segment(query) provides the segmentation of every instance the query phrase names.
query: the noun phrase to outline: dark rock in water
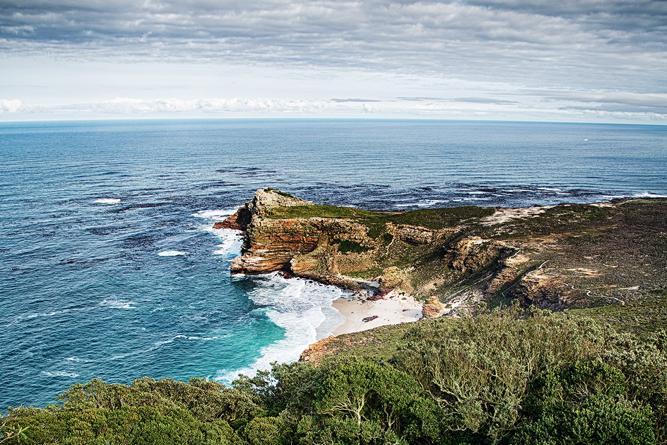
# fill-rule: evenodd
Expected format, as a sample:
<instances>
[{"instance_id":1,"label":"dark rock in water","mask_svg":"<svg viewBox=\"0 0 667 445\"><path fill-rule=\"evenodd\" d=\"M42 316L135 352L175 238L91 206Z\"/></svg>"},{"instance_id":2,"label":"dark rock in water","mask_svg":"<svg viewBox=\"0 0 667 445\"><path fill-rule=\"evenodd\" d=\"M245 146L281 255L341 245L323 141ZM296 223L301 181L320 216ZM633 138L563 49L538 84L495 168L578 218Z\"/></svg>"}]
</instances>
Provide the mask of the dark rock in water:
<instances>
[{"instance_id":1,"label":"dark rock in water","mask_svg":"<svg viewBox=\"0 0 667 445\"><path fill-rule=\"evenodd\" d=\"M370 316L362 318L362 321L365 322L369 322L374 320L380 317L376 315L373 316Z\"/></svg>"},{"instance_id":2,"label":"dark rock in water","mask_svg":"<svg viewBox=\"0 0 667 445\"><path fill-rule=\"evenodd\" d=\"M237 230L245 230L247 226L251 220L251 213L246 207L242 207L223 221L215 223L213 227L216 229L221 229L223 228Z\"/></svg>"}]
</instances>

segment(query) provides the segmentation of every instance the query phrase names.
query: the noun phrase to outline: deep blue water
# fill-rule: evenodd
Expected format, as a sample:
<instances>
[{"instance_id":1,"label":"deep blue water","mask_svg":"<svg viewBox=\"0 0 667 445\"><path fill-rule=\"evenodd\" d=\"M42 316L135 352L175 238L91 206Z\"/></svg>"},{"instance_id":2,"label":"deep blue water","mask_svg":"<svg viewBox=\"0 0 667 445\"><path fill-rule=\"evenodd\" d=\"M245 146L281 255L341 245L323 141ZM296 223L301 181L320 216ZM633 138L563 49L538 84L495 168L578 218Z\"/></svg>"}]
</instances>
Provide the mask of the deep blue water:
<instances>
[{"instance_id":1,"label":"deep blue water","mask_svg":"<svg viewBox=\"0 0 667 445\"><path fill-rule=\"evenodd\" d=\"M47 404L70 384L96 377L124 383L140 376L187 378L193 376L227 379L240 369L257 368L272 360L296 358L301 348L331 327L320 324L338 290L273 276L253 279L229 277L228 262L240 248L233 234L211 231L211 224L250 197L255 188L274 186L315 201L384 209L472 204L513 206L565 202L589 202L617 196L667 194L667 127L655 126L417 121L240 120L236 121L164 121L0 124L0 410L22 404Z\"/></svg>"}]
</instances>

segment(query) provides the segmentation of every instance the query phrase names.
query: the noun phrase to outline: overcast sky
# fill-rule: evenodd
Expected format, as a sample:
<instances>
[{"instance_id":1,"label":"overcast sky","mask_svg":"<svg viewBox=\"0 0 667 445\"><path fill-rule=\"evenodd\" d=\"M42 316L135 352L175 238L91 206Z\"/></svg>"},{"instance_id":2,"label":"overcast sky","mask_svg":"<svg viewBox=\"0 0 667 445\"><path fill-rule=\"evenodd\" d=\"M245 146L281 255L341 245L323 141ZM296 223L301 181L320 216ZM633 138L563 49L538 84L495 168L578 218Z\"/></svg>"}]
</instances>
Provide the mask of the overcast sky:
<instances>
[{"instance_id":1,"label":"overcast sky","mask_svg":"<svg viewBox=\"0 0 667 445\"><path fill-rule=\"evenodd\" d=\"M354 117L537 120L667 123L667 0L567 0L371 1L69 0L0 0L0 120L180 117Z\"/></svg>"}]
</instances>

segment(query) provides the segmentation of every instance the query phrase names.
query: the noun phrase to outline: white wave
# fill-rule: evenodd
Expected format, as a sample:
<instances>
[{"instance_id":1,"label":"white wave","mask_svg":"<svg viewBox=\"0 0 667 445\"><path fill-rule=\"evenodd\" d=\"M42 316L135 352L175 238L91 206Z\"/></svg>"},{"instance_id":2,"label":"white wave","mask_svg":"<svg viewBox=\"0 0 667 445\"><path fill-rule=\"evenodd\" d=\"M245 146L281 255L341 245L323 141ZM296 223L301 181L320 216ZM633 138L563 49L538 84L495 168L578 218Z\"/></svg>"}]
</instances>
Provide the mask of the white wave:
<instances>
[{"instance_id":1,"label":"white wave","mask_svg":"<svg viewBox=\"0 0 667 445\"><path fill-rule=\"evenodd\" d=\"M100 306L109 307L115 309L121 309L126 310L131 309L135 309L136 307L135 305L136 303L130 300L126 300L111 298L105 299L99 303Z\"/></svg>"},{"instance_id":2,"label":"white wave","mask_svg":"<svg viewBox=\"0 0 667 445\"><path fill-rule=\"evenodd\" d=\"M651 192L643 192L639 193L636 193L632 195L635 198L667 198L667 195L653 193Z\"/></svg>"},{"instance_id":3,"label":"white wave","mask_svg":"<svg viewBox=\"0 0 667 445\"><path fill-rule=\"evenodd\" d=\"M179 334L167 339L161 340L154 342L154 346L158 347L161 346L172 343L177 340L200 341L210 341L218 339L220 337L214 336L209 337L203 336L193 336Z\"/></svg>"},{"instance_id":4,"label":"white wave","mask_svg":"<svg viewBox=\"0 0 667 445\"><path fill-rule=\"evenodd\" d=\"M400 208L414 207L425 208L431 207L443 202L445 202L442 200L433 199L429 200L422 200L417 202L411 203L402 203L396 204L393 206Z\"/></svg>"},{"instance_id":5,"label":"white wave","mask_svg":"<svg viewBox=\"0 0 667 445\"><path fill-rule=\"evenodd\" d=\"M562 189L557 187L537 187L537 190L546 191L558 192L562 192Z\"/></svg>"},{"instance_id":6,"label":"white wave","mask_svg":"<svg viewBox=\"0 0 667 445\"><path fill-rule=\"evenodd\" d=\"M63 310L59 310L48 312L44 312L24 314L20 315L15 318L14 322L19 322L25 320L29 320L34 318L49 317L70 312L70 309L65 309Z\"/></svg>"},{"instance_id":7,"label":"white wave","mask_svg":"<svg viewBox=\"0 0 667 445\"><path fill-rule=\"evenodd\" d=\"M227 209L209 210L205 210L199 211L193 214L193 216L200 218L212 220L221 220L230 215L234 213L237 210L235 209Z\"/></svg>"},{"instance_id":8,"label":"white wave","mask_svg":"<svg viewBox=\"0 0 667 445\"><path fill-rule=\"evenodd\" d=\"M243 243L243 238L241 232L229 229L210 229L222 241L213 252L216 255L236 256L240 255L241 250Z\"/></svg>"},{"instance_id":9,"label":"white wave","mask_svg":"<svg viewBox=\"0 0 667 445\"><path fill-rule=\"evenodd\" d=\"M220 221L224 219L228 216L234 213L237 209L224 209L220 210L205 210L194 213L193 216L209 220L209 223L200 227L201 230L214 234L222 241L213 252L214 255L219 255L226 256L230 258L240 255L243 242L242 232L236 230L223 228L217 229L213 228L213 222Z\"/></svg>"},{"instance_id":10,"label":"white wave","mask_svg":"<svg viewBox=\"0 0 667 445\"><path fill-rule=\"evenodd\" d=\"M174 250L169 250L165 251L158 252L158 256L164 257L168 257L183 256L187 254L186 252Z\"/></svg>"},{"instance_id":11,"label":"white wave","mask_svg":"<svg viewBox=\"0 0 667 445\"><path fill-rule=\"evenodd\" d=\"M79 374L75 372L65 371L42 371L41 374L48 377L57 377L74 378L79 377Z\"/></svg>"},{"instance_id":12,"label":"white wave","mask_svg":"<svg viewBox=\"0 0 667 445\"><path fill-rule=\"evenodd\" d=\"M261 309L271 321L285 330L284 338L262 349L260 358L246 368L219 373L214 379L229 383L240 374L251 375L262 369L269 369L272 362L295 362L308 345L331 334L342 320L341 316L335 323L326 323L328 329L320 329L327 320L325 313L338 315L332 305L333 300L346 296L351 296L350 292L337 287L320 284L312 281L297 278L287 279L276 273L254 277L259 285L249 293L250 298L258 305L265 307Z\"/></svg>"},{"instance_id":13,"label":"white wave","mask_svg":"<svg viewBox=\"0 0 667 445\"><path fill-rule=\"evenodd\" d=\"M113 205L118 204L122 201L118 198L100 198L93 201L98 204L109 205Z\"/></svg>"}]
</instances>

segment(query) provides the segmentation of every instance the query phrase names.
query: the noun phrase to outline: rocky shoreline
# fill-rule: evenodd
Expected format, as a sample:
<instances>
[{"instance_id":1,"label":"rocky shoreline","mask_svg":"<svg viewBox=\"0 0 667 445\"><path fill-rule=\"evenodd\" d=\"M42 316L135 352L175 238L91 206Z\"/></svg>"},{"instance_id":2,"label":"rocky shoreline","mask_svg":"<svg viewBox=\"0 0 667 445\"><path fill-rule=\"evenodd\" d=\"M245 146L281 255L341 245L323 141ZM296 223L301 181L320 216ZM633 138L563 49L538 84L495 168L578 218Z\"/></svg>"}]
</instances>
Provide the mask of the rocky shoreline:
<instances>
[{"instance_id":1,"label":"rocky shoreline","mask_svg":"<svg viewBox=\"0 0 667 445\"><path fill-rule=\"evenodd\" d=\"M570 204L519 209L471 207L431 209L402 212L384 212L315 204L274 189L262 189L247 203L215 227L242 230L244 241L242 255L233 261L231 267L233 273L256 274L280 271L286 274L358 291L366 299L382 299L389 295L406 295L422 303L425 318L474 314L515 303L555 310L622 303L648 295L661 294L667 286L667 267L664 254L667 249L667 199L628 199L590 205Z\"/></svg>"}]
</instances>

